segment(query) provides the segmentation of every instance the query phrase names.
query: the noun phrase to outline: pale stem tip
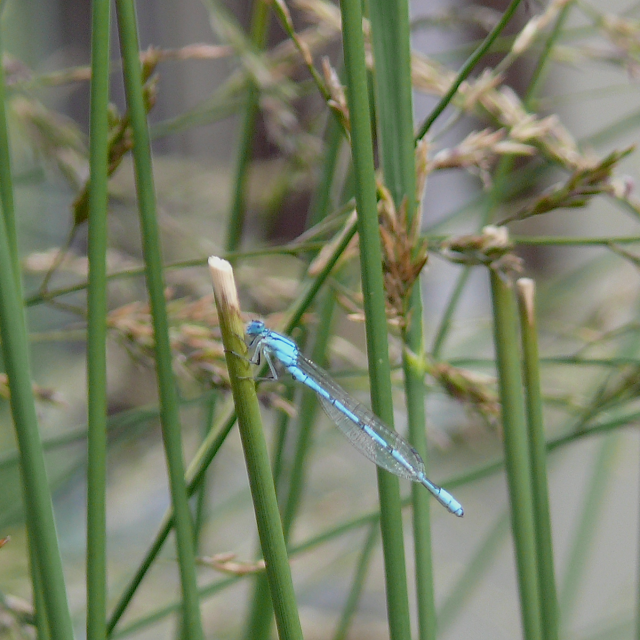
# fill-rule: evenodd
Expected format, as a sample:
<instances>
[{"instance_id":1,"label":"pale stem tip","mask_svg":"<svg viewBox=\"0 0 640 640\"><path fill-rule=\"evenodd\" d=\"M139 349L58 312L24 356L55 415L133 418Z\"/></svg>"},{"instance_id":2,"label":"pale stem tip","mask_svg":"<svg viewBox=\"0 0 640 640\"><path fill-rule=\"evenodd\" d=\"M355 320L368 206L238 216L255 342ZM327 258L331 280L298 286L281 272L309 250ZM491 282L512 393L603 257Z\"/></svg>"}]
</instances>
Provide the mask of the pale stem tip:
<instances>
[{"instance_id":1,"label":"pale stem tip","mask_svg":"<svg viewBox=\"0 0 640 640\"><path fill-rule=\"evenodd\" d=\"M216 256L211 256L208 260L209 267L212 280L214 293L219 304L222 310L226 308L233 308L239 311L239 301L233 273L233 268L229 262Z\"/></svg>"},{"instance_id":2,"label":"pale stem tip","mask_svg":"<svg viewBox=\"0 0 640 640\"><path fill-rule=\"evenodd\" d=\"M516 288L518 296L525 309L529 323L533 325L534 319L534 308L535 288L535 284L533 280L529 278L519 278L516 283Z\"/></svg>"}]
</instances>

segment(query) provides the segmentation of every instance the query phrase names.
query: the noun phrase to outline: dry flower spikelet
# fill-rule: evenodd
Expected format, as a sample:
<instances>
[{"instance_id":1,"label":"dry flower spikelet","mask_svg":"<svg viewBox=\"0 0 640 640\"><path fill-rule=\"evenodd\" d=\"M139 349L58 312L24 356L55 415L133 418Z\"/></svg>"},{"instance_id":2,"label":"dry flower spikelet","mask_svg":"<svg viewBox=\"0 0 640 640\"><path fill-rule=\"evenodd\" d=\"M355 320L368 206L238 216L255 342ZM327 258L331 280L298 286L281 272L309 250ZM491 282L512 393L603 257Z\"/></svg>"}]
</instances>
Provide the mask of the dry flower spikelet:
<instances>
[{"instance_id":1,"label":"dry flower spikelet","mask_svg":"<svg viewBox=\"0 0 640 640\"><path fill-rule=\"evenodd\" d=\"M448 239L442 242L439 249L441 254L452 262L468 265L484 265L507 278L522 271L522 260L512 252L513 246L510 242L507 227L489 225L484 227L481 234L464 235Z\"/></svg>"},{"instance_id":2,"label":"dry flower spikelet","mask_svg":"<svg viewBox=\"0 0 640 640\"><path fill-rule=\"evenodd\" d=\"M378 189L379 196L378 207L380 223L380 232L383 256L383 273L384 277L388 320L399 326L405 326L407 307L410 293L428 259L426 241L419 237L420 217L416 214L410 222L406 197L397 210L390 193L385 187L379 184Z\"/></svg>"},{"instance_id":3,"label":"dry flower spikelet","mask_svg":"<svg viewBox=\"0 0 640 640\"><path fill-rule=\"evenodd\" d=\"M469 115L489 117L508 132L507 139L516 145L520 143L526 147L513 147L513 153L531 154L535 150L572 172L587 169L595 169L603 162L590 152L581 150L571 135L556 116L541 117L527 110L520 99L510 87L501 85L502 77L496 70L486 69L476 79L468 79L463 82L453 100L453 104ZM445 95L456 78L456 72L414 50L412 54L412 83L417 90L440 96ZM599 17L596 21L601 30L618 46L627 51L629 55L637 57L640 28L640 21L607 14ZM548 27L570 0L551 0L543 13L532 18L516 38L510 56L515 57L524 52L541 31ZM323 0L296 0L296 6L305 12L307 19L329 32L339 33L341 23L339 9L334 5ZM370 47L367 42L367 64L372 66L374 62ZM368 23L365 19L363 26L366 36L369 30ZM494 148L495 153L512 153L503 147L502 151ZM593 13L599 15L595 10L589 9ZM622 200L628 202L623 194ZM630 202L634 209L636 203Z\"/></svg>"},{"instance_id":4,"label":"dry flower spikelet","mask_svg":"<svg viewBox=\"0 0 640 640\"><path fill-rule=\"evenodd\" d=\"M263 572L265 569L265 560L260 560L253 562L244 562L236 560L236 554L232 552L216 554L212 556L206 556L198 558L199 562L216 570L223 573L240 576L250 574Z\"/></svg>"},{"instance_id":5,"label":"dry flower spikelet","mask_svg":"<svg viewBox=\"0 0 640 640\"><path fill-rule=\"evenodd\" d=\"M494 423L500 415L500 404L495 389L495 379L480 375L467 370L455 367L445 362L437 362L430 368L429 373L434 379L446 392L450 396L477 411L490 422Z\"/></svg>"},{"instance_id":6,"label":"dry flower spikelet","mask_svg":"<svg viewBox=\"0 0 640 640\"><path fill-rule=\"evenodd\" d=\"M437 170L456 168L470 169L478 173L482 179L484 184L488 186L490 182L489 171L494 161L501 155L534 155L535 147L524 143L512 137L508 137L507 129L492 130L487 128L481 131L473 131L460 143L454 147L438 151L433 158L427 162L426 172L430 173Z\"/></svg>"},{"instance_id":7,"label":"dry flower spikelet","mask_svg":"<svg viewBox=\"0 0 640 640\"><path fill-rule=\"evenodd\" d=\"M228 375L224 359L224 352L219 333L217 316L211 295L194 301L184 299L170 300L167 305L170 321L170 338L174 365L177 371L188 377L209 385L228 386ZM142 302L134 302L109 312L107 322L111 335L116 335L135 358L145 363L151 363L155 357L153 329L149 305Z\"/></svg>"},{"instance_id":8,"label":"dry flower spikelet","mask_svg":"<svg viewBox=\"0 0 640 640\"><path fill-rule=\"evenodd\" d=\"M630 147L621 151L613 151L601 161L592 166L577 169L563 182L550 187L513 215L501 221L500 225L516 220L522 220L536 215L540 215L561 208L578 208L586 206L589 200L598 195L607 194L631 204L640 213L637 202L631 198L632 185L628 180L614 179L612 173L621 160L633 152L634 147Z\"/></svg>"},{"instance_id":9,"label":"dry flower spikelet","mask_svg":"<svg viewBox=\"0 0 640 640\"><path fill-rule=\"evenodd\" d=\"M345 89L341 83L336 71L330 63L329 58L325 56L322 59L322 67L326 85L330 96L328 103L329 108L331 108L342 124L347 135L350 130L350 118L345 91Z\"/></svg>"},{"instance_id":10,"label":"dry flower spikelet","mask_svg":"<svg viewBox=\"0 0 640 640\"><path fill-rule=\"evenodd\" d=\"M47 387L42 387L32 382L32 393L37 400L59 406L68 406L61 394L53 388ZM7 373L0 373L0 397L4 397L6 399L10 399L10 394L9 379Z\"/></svg>"}]
</instances>

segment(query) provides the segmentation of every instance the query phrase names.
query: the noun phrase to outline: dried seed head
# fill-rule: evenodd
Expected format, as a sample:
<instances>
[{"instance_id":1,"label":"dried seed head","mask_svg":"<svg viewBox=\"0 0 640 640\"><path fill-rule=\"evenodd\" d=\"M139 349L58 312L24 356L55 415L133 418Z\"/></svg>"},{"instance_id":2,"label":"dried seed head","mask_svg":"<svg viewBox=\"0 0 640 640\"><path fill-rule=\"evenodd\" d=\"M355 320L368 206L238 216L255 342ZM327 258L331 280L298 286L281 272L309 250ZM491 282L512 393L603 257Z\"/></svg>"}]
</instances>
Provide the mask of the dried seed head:
<instances>
[{"instance_id":1,"label":"dried seed head","mask_svg":"<svg viewBox=\"0 0 640 640\"><path fill-rule=\"evenodd\" d=\"M346 131L350 131L350 117L344 88L341 83L337 73L330 63L329 58L325 56L322 59L322 66L325 82L328 90L331 97L328 105L336 114L343 124Z\"/></svg>"},{"instance_id":2,"label":"dried seed head","mask_svg":"<svg viewBox=\"0 0 640 640\"><path fill-rule=\"evenodd\" d=\"M417 142L415 152L416 176L416 201L418 210L421 210L420 204L424 196L427 178L430 172L430 169L428 159L428 154L430 145L428 137L425 136Z\"/></svg>"},{"instance_id":3,"label":"dried seed head","mask_svg":"<svg viewBox=\"0 0 640 640\"><path fill-rule=\"evenodd\" d=\"M167 306L170 322L170 337L174 366L183 377L211 386L228 386L228 376L215 306L212 295L194 301L183 299L169 300ZM149 305L141 302L134 302L109 312L107 322L111 334L123 344L135 359L150 365L154 360L154 335Z\"/></svg>"},{"instance_id":4,"label":"dried seed head","mask_svg":"<svg viewBox=\"0 0 640 640\"><path fill-rule=\"evenodd\" d=\"M635 148L631 147L624 150L612 152L602 160L591 165L574 170L567 180L550 187L513 215L501 221L501 225L516 220L521 220L537 215L543 214L559 208L575 208L585 206L590 199L601 194L610 194L626 202L639 211L637 202L631 196L632 183L623 179L615 181L612 177L612 172L622 159L631 153Z\"/></svg>"},{"instance_id":5,"label":"dried seed head","mask_svg":"<svg viewBox=\"0 0 640 640\"><path fill-rule=\"evenodd\" d=\"M455 367L445 362L438 362L430 369L429 373L444 389L451 397L462 402L466 405L477 411L494 424L500 414L500 406L495 389L495 379Z\"/></svg>"},{"instance_id":6,"label":"dried seed head","mask_svg":"<svg viewBox=\"0 0 640 640\"><path fill-rule=\"evenodd\" d=\"M522 260L512 252L513 247L509 239L507 227L489 225L484 227L481 234L459 236L443 241L440 246L441 255L456 263L470 265L483 265L495 271L505 278L510 278L522 271Z\"/></svg>"},{"instance_id":7,"label":"dried seed head","mask_svg":"<svg viewBox=\"0 0 640 640\"><path fill-rule=\"evenodd\" d=\"M200 563L211 567L217 571L228 574L240 576L249 574L258 573L264 571L266 566L264 560L259 560L255 562L242 562L236 560L236 553L219 553L213 556L201 557L197 559Z\"/></svg>"},{"instance_id":8,"label":"dried seed head","mask_svg":"<svg viewBox=\"0 0 640 640\"><path fill-rule=\"evenodd\" d=\"M452 148L439 151L427 165L427 172L453 168L462 168L476 172L481 176L485 184L489 184L490 180L489 170L497 157L502 154L523 155L532 155L535 151L535 147L513 140L505 139L507 135L507 129L502 129L495 131L486 128L485 130L472 132L458 145Z\"/></svg>"},{"instance_id":9,"label":"dried seed head","mask_svg":"<svg viewBox=\"0 0 640 640\"><path fill-rule=\"evenodd\" d=\"M380 231L383 255L383 271L387 304L387 319L398 327L406 326L409 297L413 287L428 259L426 241L419 236L419 216L415 215L410 222L408 214L408 204L406 197L397 211L390 192L380 183L378 189L379 196L378 209L380 220Z\"/></svg>"}]
</instances>

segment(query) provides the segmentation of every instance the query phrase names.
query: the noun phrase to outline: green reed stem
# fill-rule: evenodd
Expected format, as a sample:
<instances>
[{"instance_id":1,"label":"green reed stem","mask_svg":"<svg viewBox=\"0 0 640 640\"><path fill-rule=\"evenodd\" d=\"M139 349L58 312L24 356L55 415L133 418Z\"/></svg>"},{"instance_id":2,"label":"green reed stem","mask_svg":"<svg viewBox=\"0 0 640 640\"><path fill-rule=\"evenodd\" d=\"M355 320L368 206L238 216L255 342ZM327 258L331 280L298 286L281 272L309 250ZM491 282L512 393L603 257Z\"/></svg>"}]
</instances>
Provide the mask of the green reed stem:
<instances>
[{"instance_id":1,"label":"green reed stem","mask_svg":"<svg viewBox=\"0 0 640 640\"><path fill-rule=\"evenodd\" d=\"M156 364L161 410L161 421L173 508L175 515L176 542L184 604L183 619L192 639L199 640L203 638L196 579L192 521L185 483L178 396L173 375L172 361L165 296L165 290L159 232L157 220L149 135L144 100L135 9L132 0L117 0L116 4L127 101L135 143L133 153L147 283L154 329Z\"/></svg>"},{"instance_id":2,"label":"green reed stem","mask_svg":"<svg viewBox=\"0 0 640 640\"><path fill-rule=\"evenodd\" d=\"M411 46L408 2L404 0L371 0L369 4L370 10L371 34L375 67L376 111L378 118L379 152L385 183L397 208L406 199L410 221L416 213L416 175L413 130L413 108L411 74Z\"/></svg>"},{"instance_id":3,"label":"green reed stem","mask_svg":"<svg viewBox=\"0 0 640 640\"><path fill-rule=\"evenodd\" d=\"M397 210L406 205L408 224L417 216L415 152L414 142L409 9L407 0L370 0L371 31L375 68L376 103L380 144L380 157L385 183L391 193ZM415 356L424 352L422 293L418 277L406 302L405 325L402 332L403 348L403 367L409 439L427 465L427 453L424 374L410 363ZM431 502L429 494L419 484L412 484L416 595L418 618L418 637L422 640L436 640L436 623L431 546L430 510Z\"/></svg>"},{"instance_id":4,"label":"green reed stem","mask_svg":"<svg viewBox=\"0 0 640 640\"><path fill-rule=\"evenodd\" d=\"M21 290L20 265L15 214L13 180L6 110L5 73L4 68L0 68L0 200L2 207L2 216L6 231L12 265L18 289ZM4 53L2 25L0 21L0 54ZM4 1L0 7L0 18L4 14Z\"/></svg>"},{"instance_id":5,"label":"green reed stem","mask_svg":"<svg viewBox=\"0 0 640 640\"><path fill-rule=\"evenodd\" d=\"M343 47L348 104L350 113L352 158L354 173L360 244L360 261L365 317L372 409L387 425L393 425L393 413L385 306L382 271L382 258L378 222L376 188L371 129L371 113L369 105L361 6L360 0L342 0L341 5L343 32ZM408 640L410 636L410 625L402 522L398 478L378 468L378 482L380 498L382 539L385 563L386 591L390 635L392 640Z\"/></svg>"},{"instance_id":6,"label":"green reed stem","mask_svg":"<svg viewBox=\"0 0 640 640\"><path fill-rule=\"evenodd\" d=\"M38 574L34 580L34 587L39 593L42 585L42 598L46 606L46 617L52 637L62 640L72 640L73 633L56 530L52 503L32 388L27 335L23 310L19 275L15 271L15 265L8 235L11 224L4 221L5 210L0 225L0 337L10 393L11 411L19 449L25 507L28 514L29 534L29 543L35 551L31 553L32 575ZM41 624L45 617L39 611L37 623ZM10 183L4 189L12 188Z\"/></svg>"},{"instance_id":7,"label":"green reed stem","mask_svg":"<svg viewBox=\"0 0 640 640\"><path fill-rule=\"evenodd\" d=\"M540 604L541 608L543 636L545 640L558 640L558 610L554 567L553 548L549 502L542 398L540 382L539 360L534 295L534 281L522 278L516 282L520 320L523 360L523 375L526 401L527 424L531 464L537 565Z\"/></svg>"},{"instance_id":8,"label":"green reed stem","mask_svg":"<svg viewBox=\"0 0 640 640\"><path fill-rule=\"evenodd\" d=\"M262 427L261 416L244 337L244 325L241 318L237 293L230 264L217 258L210 258L210 266L225 353L247 468L260 539L279 637L283 640L303 640L286 548L267 448Z\"/></svg>"},{"instance_id":9,"label":"green reed stem","mask_svg":"<svg viewBox=\"0 0 640 640\"><path fill-rule=\"evenodd\" d=\"M197 554L199 550L204 526L207 518L207 504L208 486L205 478L196 491L196 498L194 524L194 546ZM202 428L203 441L211 433L214 423L216 408L219 398L218 393L212 393L205 401L203 407Z\"/></svg>"},{"instance_id":10,"label":"green reed stem","mask_svg":"<svg viewBox=\"0 0 640 640\"><path fill-rule=\"evenodd\" d=\"M88 432L87 481L87 640L104 640L106 633L107 580L106 567L106 477L107 441L107 372L106 368L107 308L106 253L107 248L108 156L109 133L108 114L110 72L110 0L94 0L92 20L92 53L90 143L90 161L88 253L89 265L87 345Z\"/></svg>"},{"instance_id":11,"label":"green reed stem","mask_svg":"<svg viewBox=\"0 0 640 640\"><path fill-rule=\"evenodd\" d=\"M42 444L39 438L35 408L28 406L33 403L31 386L20 390L21 398L16 400L29 415L24 425L17 422L13 401L12 406L22 469L28 538L29 568L32 580L36 627L40 640L48 640L51 634L57 631L71 639L71 624L56 534L52 516L51 498L44 467L37 471L39 477L26 477L32 471L24 466L26 452L23 446L32 447L36 458L30 461L35 471L44 462ZM7 248L0 246L0 251L7 252L7 261L3 268L9 276L14 278L14 289L5 291L7 304L15 304L20 317L16 315L13 320L5 319L11 326L0 329L4 343L5 366L9 379L10 390L13 398L13 386L22 384L17 380L12 380L6 352L14 348L5 342L4 331L24 333L25 351L20 355L20 345L16 345L16 356L26 358L21 364L16 362L15 367L26 367L26 371L19 375L30 377L28 358L27 335L22 303L23 297L14 200L14 187L6 109L6 90L4 65L0 65L0 200L2 207L2 229ZM52 588L52 583L45 582L48 575L61 592L55 596L47 592ZM0 22L0 59L3 59L4 49L3 26ZM0 6L0 18L3 14L6 3L2 2ZM32 504L31 499L36 499L37 505Z\"/></svg>"},{"instance_id":12,"label":"green reed stem","mask_svg":"<svg viewBox=\"0 0 640 640\"><path fill-rule=\"evenodd\" d=\"M273 618L273 607L269 588L268 579L265 572L260 572L255 577L253 591L251 596L244 636L247 640L269 639L271 633ZM272 452L271 460L272 473L280 511L282 515L283 490L287 437L291 432L291 418L286 412L280 412L274 436L275 442ZM284 396L285 401L293 402L295 394L293 386L289 386L285 391ZM283 520L283 529L286 542L287 538L286 528ZM258 549L258 557L261 557L260 549Z\"/></svg>"},{"instance_id":13,"label":"green reed stem","mask_svg":"<svg viewBox=\"0 0 640 640\"><path fill-rule=\"evenodd\" d=\"M526 435L525 411L516 327L517 321L512 289L497 272L490 271L494 318L494 335L501 404L505 454L511 511L511 518L515 549L524 636L526 640L541 640L542 634L537 567L537 560L529 452Z\"/></svg>"},{"instance_id":14,"label":"green reed stem","mask_svg":"<svg viewBox=\"0 0 640 640\"><path fill-rule=\"evenodd\" d=\"M5 226L9 248L12 267L20 302L23 297L21 277L21 269L18 246L18 235L15 216L14 195L14 189L6 110L5 73L4 65L0 65L0 200L2 207L2 222ZM43 584L40 572L35 542L31 533L28 548L30 569L34 596L35 624L40 640L49 640L49 626L46 613L46 603L43 592ZM0 21L0 59L4 59L4 42L3 25ZM31 521L31 514L26 514L28 532L34 530ZM3 15L6 2L1 2L0 7L0 19Z\"/></svg>"},{"instance_id":15,"label":"green reed stem","mask_svg":"<svg viewBox=\"0 0 640 640\"><path fill-rule=\"evenodd\" d=\"M244 633L244 637L248 640L270 637L273 620L273 606L268 578L264 572L256 576L251 597L251 601Z\"/></svg>"},{"instance_id":16,"label":"green reed stem","mask_svg":"<svg viewBox=\"0 0 640 640\"><path fill-rule=\"evenodd\" d=\"M380 156L386 186L390 189L397 210L406 205L408 224L417 216L415 155L414 147L409 14L408 2L401 0L391 2L378 0L371 2L372 39L376 74L377 104L380 141ZM424 374L412 366L412 358L424 352L422 291L418 277L407 300L405 322L402 333L403 344L403 369L409 439L428 469L426 431ZM431 500L429 495L419 484L412 484L413 510L413 540L415 561L416 600L418 616L418 637L422 640L435 640L436 634L435 600L432 561L430 514Z\"/></svg>"}]
</instances>

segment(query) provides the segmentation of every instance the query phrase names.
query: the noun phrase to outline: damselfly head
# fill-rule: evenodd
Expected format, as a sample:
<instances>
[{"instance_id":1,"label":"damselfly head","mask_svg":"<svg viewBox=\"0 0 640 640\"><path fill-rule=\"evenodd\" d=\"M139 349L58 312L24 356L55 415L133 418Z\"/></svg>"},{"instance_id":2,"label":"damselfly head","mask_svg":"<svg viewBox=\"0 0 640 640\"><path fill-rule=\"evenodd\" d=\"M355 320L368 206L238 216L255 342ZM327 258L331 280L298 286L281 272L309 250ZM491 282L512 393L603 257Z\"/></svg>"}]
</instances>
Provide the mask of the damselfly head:
<instances>
[{"instance_id":1,"label":"damselfly head","mask_svg":"<svg viewBox=\"0 0 640 640\"><path fill-rule=\"evenodd\" d=\"M263 322L259 320L253 320L247 325L246 332L247 336L258 336L262 334L266 330Z\"/></svg>"}]
</instances>

